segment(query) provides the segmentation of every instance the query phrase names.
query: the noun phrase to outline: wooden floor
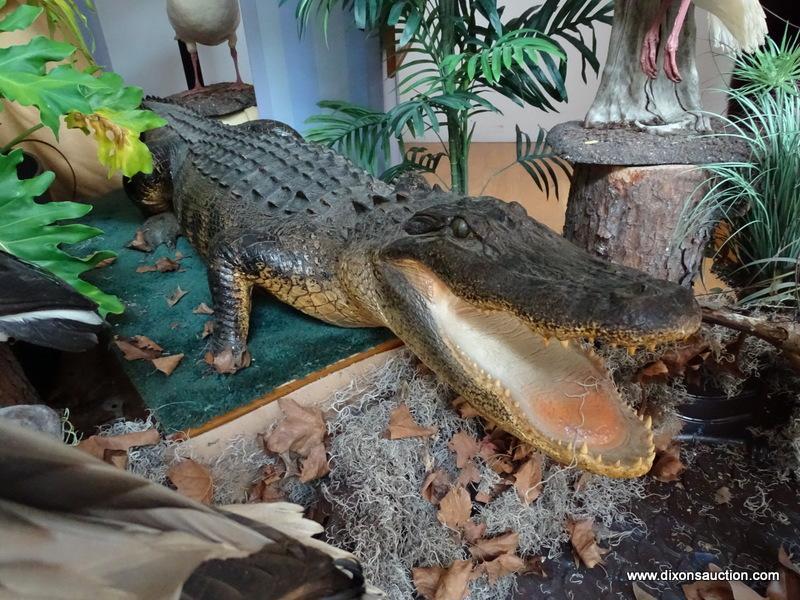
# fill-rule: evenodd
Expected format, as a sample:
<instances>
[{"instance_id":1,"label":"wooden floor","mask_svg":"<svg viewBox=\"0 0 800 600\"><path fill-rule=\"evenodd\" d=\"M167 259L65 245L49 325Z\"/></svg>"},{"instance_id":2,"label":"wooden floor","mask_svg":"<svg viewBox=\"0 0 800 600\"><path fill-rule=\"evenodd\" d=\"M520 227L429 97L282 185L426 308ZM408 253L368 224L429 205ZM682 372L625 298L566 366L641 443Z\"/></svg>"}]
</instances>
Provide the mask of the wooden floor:
<instances>
[{"instance_id":1,"label":"wooden floor","mask_svg":"<svg viewBox=\"0 0 800 600\"><path fill-rule=\"evenodd\" d=\"M569 189L569 180L558 169L554 169L559 175L559 193L556 197L551 188L550 198L538 188L523 167L515 163L515 143L495 142L484 142L472 144L469 163L469 194L474 195L490 195L508 201L516 201L523 205L531 216L557 232L562 234L565 218L566 205ZM702 281L695 281L695 290L699 295L715 288L725 288L724 284L710 272L710 260L706 260ZM449 187L450 179L449 165L443 160L436 176L429 177L431 182ZM433 152L441 152L441 145L429 145L429 150Z\"/></svg>"}]
</instances>

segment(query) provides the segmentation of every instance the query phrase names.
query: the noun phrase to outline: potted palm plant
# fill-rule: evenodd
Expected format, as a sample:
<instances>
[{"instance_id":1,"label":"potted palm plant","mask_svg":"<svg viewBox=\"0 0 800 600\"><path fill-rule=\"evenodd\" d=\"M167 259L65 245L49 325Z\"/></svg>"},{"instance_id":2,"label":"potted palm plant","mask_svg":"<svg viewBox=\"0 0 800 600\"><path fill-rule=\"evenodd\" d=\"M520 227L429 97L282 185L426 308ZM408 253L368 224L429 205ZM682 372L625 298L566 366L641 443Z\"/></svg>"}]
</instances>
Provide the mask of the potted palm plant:
<instances>
[{"instance_id":1,"label":"potted palm plant","mask_svg":"<svg viewBox=\"0 0 800 600\"><path fill-rule=\"evenodd\" d=\"M599 71L594 24L611 22L612 3L605 0L548 0L512 18L504 18L505 9L494 0L421 2L412 0L300 0L295 11L302 31L313 12L321 14L324 24L337 4L352 8L356 26L369 32L392 31L392 41L407 59L399 62L396 74L400 95L408 98L384 113L334 99L319 104L330 112L310 118L307 139L333 146L365 168L379 175L378 166L388 164L391 142L397 139L403 152L403 162L383 171L380 177L389 180L407 171L434 172L444 157L450 165L452 191L467 194L469 153L475 117L483 113L500 111L490 98L496 92L518 103L543 110L555 110L555 104L566 101L567 47L576 50L581 58L584 82L588 70ZM539 188L549 193L551 185L557 191L557 169L569 172L569 166L547 149L543 130L533 138L516 127L516 164L522 165ZM418 138L430 131L442 141L443 153L431 153L417 147L405 149L403 139Z\"/></svg>"}]
</instances>

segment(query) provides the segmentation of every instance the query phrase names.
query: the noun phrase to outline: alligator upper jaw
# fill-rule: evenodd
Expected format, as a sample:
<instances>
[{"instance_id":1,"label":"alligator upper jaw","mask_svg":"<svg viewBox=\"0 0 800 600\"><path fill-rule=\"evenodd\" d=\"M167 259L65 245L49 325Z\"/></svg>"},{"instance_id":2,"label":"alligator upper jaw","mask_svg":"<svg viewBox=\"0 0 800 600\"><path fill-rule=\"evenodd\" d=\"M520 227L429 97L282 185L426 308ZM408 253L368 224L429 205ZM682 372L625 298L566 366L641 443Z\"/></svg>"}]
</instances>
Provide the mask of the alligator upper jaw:
<instances>
[{"instance_id":1,"label":"alligator upper jaw","mask_svg":"<svg viewBox=\"0 0 800 600\"><path fill-rule=\"evenodd\" d=\"M429 341L422 352L430 366L468 400L478 412L511 433L562 463L573 464L590 471L616 477L632 477L642 475L650 469L655 454L650 419L642 420L622 401L610 376L599 357L578 339L552 341L536 332L532 324L509 312L478 307L458 297L433 273L415 261L397 261L393 267L402 271L404 280L414 288L428 314L427 321L434 331L427 333ZM406 341L413 350L417 341L413 332L407 332Z\"/></svg>"}]
</instances>

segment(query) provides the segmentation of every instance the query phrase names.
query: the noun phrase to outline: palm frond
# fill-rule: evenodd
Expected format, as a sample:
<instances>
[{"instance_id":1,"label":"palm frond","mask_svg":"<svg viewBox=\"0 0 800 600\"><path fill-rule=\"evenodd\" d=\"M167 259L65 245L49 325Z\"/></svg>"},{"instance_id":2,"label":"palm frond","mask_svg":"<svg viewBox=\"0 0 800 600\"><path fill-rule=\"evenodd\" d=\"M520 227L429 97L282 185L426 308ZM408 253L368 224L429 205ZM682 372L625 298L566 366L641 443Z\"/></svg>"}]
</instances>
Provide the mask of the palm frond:
<instances>
[{"instance_id":1,"label":"palm frond","mask_svg":"<svg viewBox=\"0 0 800 600\"><path fill-rule=\"evenodd\" d=\"M558 154L551 151L546 144L546 131L540 127L535 140L532 140L530 135L522 131L518 125L515 126L516 134L516 163L522 166L529 175L539 189L549 197L551 183L556 197L559 198L558 176L556 169L562 171L568 178L571 174L571 168Z\"/></svg>"},{"instance_id":2,"label":"palm frond","mask_svg":"<svg viewBox=\"0 0 800 600\"><path fill-rule=\"evenodd\" d=\"M414 147L408 149L405 154L402 162L387 169L380 175L380 179L388 183L392 183L400 176L409 172L415 172L435 174L442 158L446 156L445 152L433 153L429 152L425 147Z\"/></svg>"}]
</instances>

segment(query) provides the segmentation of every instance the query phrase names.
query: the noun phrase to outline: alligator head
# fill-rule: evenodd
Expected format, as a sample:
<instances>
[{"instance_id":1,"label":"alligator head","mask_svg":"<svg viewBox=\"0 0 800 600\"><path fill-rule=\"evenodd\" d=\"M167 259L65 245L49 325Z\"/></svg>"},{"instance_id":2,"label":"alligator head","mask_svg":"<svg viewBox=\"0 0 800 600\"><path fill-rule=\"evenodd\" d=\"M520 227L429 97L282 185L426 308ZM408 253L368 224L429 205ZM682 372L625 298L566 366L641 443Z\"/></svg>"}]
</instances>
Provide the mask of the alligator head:
<instances>
[{"instance_id":1,"label":"alligator head","mask_svg":"<svg viewBox=\"0 0 800 600\"><path fill-rule=\"evenodd\" d=\"M634 477L648 472L655 454L650 419L641 419L620 397L606 367L593 350L593 340L630 347L648 346L685 338L700 326L700 311L690 291L670 282L656 280L638 271L605 262L590 255L527 216L522 206L487 197L454 199L418 211L401 225L400 231L371 255L375 283L375 300L386 324L431 368L465 398L481 414L509 432L561 462L614 477Z\"/></svg>"}]
</instances>

